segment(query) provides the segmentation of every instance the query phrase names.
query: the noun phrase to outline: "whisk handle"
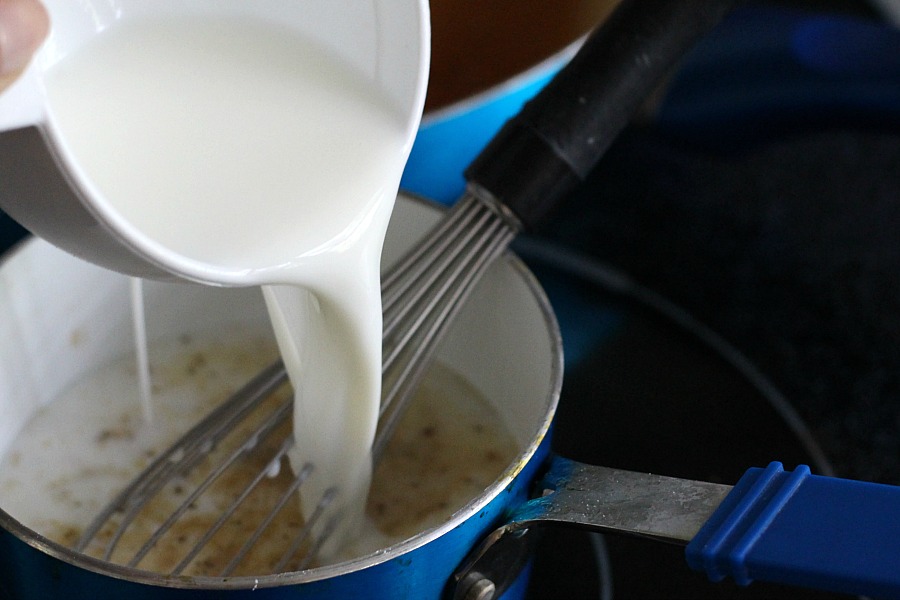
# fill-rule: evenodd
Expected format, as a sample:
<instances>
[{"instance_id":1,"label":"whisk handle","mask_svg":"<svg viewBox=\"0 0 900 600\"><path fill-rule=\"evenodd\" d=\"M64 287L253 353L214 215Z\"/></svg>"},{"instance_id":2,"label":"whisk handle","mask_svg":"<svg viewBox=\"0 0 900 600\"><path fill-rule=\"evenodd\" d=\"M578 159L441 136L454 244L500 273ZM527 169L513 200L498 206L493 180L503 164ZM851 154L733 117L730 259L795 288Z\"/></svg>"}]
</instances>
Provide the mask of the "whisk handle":
<instances>
[{"instance_id":1,"label":"whisk handle","mask_svg":"<svg viewBox=\"0 0 900 600\"><path fill-rule=\"evenodd\" d=\"M661 82L676 61L685 54L702 35L712 29L730 9L734 0L624 0L613 14L591 34L577 54L538 95L526 104L518 115L509 120L464 173L471 186L485 190L515 213L527 230L533 228L567 192L584 179L639 107Z\"/></svg>"}]
</instances>

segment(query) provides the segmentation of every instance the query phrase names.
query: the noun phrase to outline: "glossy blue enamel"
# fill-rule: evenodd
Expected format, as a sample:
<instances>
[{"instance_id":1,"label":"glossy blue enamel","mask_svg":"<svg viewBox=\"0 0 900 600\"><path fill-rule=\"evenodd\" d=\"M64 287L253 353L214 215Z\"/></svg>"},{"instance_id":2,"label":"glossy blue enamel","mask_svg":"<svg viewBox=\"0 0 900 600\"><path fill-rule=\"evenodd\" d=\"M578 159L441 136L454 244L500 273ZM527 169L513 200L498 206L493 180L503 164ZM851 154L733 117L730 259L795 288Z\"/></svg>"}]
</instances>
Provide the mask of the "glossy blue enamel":
<instances>
[{"instance_id":1,"label":"glossy blue enamel","mask_svg":"<svg viewBox=\"0 0 900 600\"><path fill-rule=\"evenodd\" d=\"M424 118L418 133L401 182L402 189L449 205L461 195L465 187L464 171L469 164L508 119L516 114L525 102L538 92L566 62L568 54L563 53L519 77L498 89Z\"/></svg>"},{"instance_id":2,"label":"glossy blue enamel","mask_svg":"<svg viewBox=\"0 0 900 600\"><path fill-rule=\"evenodd\" d=\"M713 582L730 577L743 586L756 580L782 583L809 588L882 598L900 598L900 520L900 487L811 474L810 468L800 465L793 471L785 471L781 463L772 463L765 469L749 469L686 549L686 559L692 568L706 572Z\"/></svg>"}]
</instances>

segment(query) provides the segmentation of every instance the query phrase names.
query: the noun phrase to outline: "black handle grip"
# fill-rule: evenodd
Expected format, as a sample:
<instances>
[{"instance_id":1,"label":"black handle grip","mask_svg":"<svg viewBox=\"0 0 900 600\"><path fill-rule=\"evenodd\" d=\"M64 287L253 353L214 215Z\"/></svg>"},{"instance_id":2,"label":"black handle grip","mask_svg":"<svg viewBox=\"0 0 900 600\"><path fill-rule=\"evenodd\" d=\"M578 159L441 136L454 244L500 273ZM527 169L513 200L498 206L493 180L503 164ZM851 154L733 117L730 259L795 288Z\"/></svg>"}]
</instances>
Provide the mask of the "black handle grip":
<instances>
[{"instance_id":1,"label":"black handle grip","mask_svg":"<svg viewBox=\"0 0 900 600\"><path fill-rule=\"evenodd\" d=\"M509 120L464 173L471 186L484 189L512 210L527 229L532 228L567 192L584 179L645 99L652 93L679 58L685 54L701 36L713 28L733 5L732 0L623 0L611 16L591 34L574 58L541 92L525 105L518 115Z\"/></svg>"}]
</instances>

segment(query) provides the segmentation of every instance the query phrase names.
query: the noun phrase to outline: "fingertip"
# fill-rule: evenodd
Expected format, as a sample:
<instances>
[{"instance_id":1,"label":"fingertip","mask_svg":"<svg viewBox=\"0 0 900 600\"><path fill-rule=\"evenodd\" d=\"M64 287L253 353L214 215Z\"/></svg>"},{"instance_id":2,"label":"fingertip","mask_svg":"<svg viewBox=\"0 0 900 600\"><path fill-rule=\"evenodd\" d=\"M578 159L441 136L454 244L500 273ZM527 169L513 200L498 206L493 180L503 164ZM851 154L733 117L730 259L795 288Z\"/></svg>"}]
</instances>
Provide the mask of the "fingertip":
<instances>
[{"instance_id":1,"label":"fingertip","mask_svg":"<svg viewBox=\"0 0 900 600\"><path fill-rule=\"evenodd\" d=\"M0 0L0 75L10 75L18 72L25 68L48 34L50 25L49 15L42 3L37 0Z\"/></svg>"}]
</instances>

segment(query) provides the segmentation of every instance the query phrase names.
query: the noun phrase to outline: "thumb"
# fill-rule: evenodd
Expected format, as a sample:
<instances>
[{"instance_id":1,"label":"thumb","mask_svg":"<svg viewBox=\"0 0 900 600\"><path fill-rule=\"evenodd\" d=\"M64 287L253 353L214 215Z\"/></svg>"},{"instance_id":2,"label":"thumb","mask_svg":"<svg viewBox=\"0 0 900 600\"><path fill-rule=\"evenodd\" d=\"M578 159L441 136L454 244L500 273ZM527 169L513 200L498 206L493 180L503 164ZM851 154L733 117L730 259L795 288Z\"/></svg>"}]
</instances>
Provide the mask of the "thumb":
<instances>
[{"instance_id":1,"label":"thumb","mask_svg":"<svg viewBox=\"0 0 900 600\"><path fill-rule=\"evenodd\" d=\"M10 76L19 72L25 68L33 55L45 38L49 29L49 17L43 5L37 0L0 0L0 76Z\"/></svg>"}]
</instances>

